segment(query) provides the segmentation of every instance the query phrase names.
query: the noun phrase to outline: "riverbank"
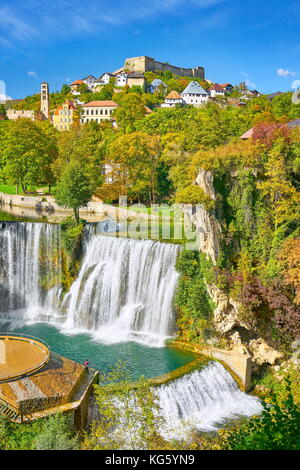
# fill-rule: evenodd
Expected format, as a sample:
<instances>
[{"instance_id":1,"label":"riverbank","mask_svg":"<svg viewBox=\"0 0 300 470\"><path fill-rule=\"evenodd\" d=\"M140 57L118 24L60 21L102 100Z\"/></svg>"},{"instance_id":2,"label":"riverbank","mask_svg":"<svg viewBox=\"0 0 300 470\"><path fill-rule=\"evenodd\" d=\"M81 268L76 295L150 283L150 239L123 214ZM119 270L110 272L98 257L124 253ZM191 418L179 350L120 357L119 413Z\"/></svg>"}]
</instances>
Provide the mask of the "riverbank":
<instances>
[{"instance_id":1,"label":"riverbank","mask_svg":"<svg viewBox=\"0 0 300 470\"><path fill-rule=\"evenodd\" d=\"M71 209L66 209L58 205L52 196L36 196L16 195L0 192L0 201L3 211L12 213L14 215L22 217L45 218L50 222L59 222L74 213ZM118 221L138 218L143 219L157 219L157 216L150 215L140 212L112 206L99 201L90 201L85 208L80 209L80 216L89 222L97 222L102 220L109 216Z\"/></svg>"}]
</instances>

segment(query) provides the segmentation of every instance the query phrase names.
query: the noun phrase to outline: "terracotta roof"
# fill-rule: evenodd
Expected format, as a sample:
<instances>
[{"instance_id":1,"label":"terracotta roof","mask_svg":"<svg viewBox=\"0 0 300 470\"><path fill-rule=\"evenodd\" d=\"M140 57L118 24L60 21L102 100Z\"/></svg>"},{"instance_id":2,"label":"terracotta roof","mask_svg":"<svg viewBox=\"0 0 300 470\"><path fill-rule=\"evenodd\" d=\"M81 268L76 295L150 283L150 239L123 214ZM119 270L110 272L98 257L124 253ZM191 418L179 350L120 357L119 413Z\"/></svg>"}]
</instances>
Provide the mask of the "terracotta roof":
<instances>
[{"instance_id":1,"label":"terracotta roof","mask_svg":"<svg viewBox=\"0 0 300 470\"><path fill-rule=\"evenodd\" d=\"M76 109L76 104L74 104L71 100L67 100L62 106L61 104L56 110L55 108L54 115L59 115L59 111L63 109L63 105L65 104L68 104L69 106L69 108Z\"/></svg>"},{"instance_id":2,"label":"terracotta roof","mask_svg":"<svg viewBox=\"0 0 300 470\"><path fill-rule=\"evenodd\" d=\"M118 105L114 101L110 100L105 100L107 101L92 101L87 103L82 106L84 107L117 107Z\"/></svg>"},{"instance_id":3,"label":"terracotta roof","mask_svg":"<svg viewBox=\"0 0 300 470\"><path fill-rule=\"evenodd\" d=\"M220 84L221 87L224 88L228 86L232 86L232 84L228 83L223 83L225 84Z\"/></svg>"},{"instance_id":4,"label":"terracotta roof","mask_svg":"<svg viewBox=\"0 0 300 470\"><path fill-rule=\"evenodd\" d=\"M248 139L252 137L253 133L253 128L250 129L243 134L240 138L243 139Z\"/></svg>"},{"instance_id":5,"label":"terracotta roof","mask_svg":"<svg viewBox=\"0 0 300 470\"><path fill-rule=\"evenodd\" d=\"M174 91L172 91L164 98L169 99L182 99L179 93L178 92L173 90Z\"/></svg>"},{"instance_id":6,"label":"terracotta roof","mask_svg":"<svg viewBox=\"0 0 300 470\"><path fill-rule=\"evenodd\" d=\"M150 114L151 112L152 114L152 110L147 106L145 106L146 113Z\"/></svg>"},{"instance_id":7,"label":"terracotta roof","mask_svg":"<svg viewBox=\"0 0 300 470\"><path fill-rule=\"evenodd\" d=\"M70 84L70 86L75 85L79 85L85 83L81 80L78 80L74 81L74 82Z\"/></svg>"},{"instance_id":8,"label":"terracotta roof","mask_svg":"<svg viewBox=\"0 0 300 470\"><path fill-rule=\"evenodd\" d=\"M217 84L215 84L211 86L210 89L211 90L219 91L223 91L224 93L224 89L221 85Z\"/></svg>"}]
</instances>

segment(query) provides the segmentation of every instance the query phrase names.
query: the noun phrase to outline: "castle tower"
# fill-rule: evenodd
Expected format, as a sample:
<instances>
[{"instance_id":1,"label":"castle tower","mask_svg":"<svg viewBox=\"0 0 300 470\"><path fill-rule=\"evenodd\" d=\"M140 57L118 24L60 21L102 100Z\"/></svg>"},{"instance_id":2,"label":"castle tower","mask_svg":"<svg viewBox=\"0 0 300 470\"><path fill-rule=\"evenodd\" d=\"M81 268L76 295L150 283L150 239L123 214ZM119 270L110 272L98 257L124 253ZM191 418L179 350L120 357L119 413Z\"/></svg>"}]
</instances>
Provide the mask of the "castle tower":
<instances>
[{"instance_id":1,"label":"castle tower","mask_svg":"<svg viewBox=\"0 0 300 470\"><path fill-rule=\"evenodd\" d=\"M45 82L44 82L42 83L41 84L41 110L42 118L48 120L50 116L49 107L50 109L49 100L49 84Z\"/></svg>"}]
</instances>

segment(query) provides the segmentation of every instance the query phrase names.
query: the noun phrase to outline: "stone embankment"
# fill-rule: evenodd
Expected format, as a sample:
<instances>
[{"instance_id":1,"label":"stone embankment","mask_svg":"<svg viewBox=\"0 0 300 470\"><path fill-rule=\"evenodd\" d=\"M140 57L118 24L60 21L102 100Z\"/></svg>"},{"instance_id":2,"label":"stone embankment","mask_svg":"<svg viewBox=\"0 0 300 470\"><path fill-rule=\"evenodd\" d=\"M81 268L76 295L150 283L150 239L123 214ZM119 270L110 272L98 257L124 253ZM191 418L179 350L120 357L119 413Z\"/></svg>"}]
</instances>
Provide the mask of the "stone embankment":
<instances>
[{"instance_id":1,"label":"stone embankment","mask_svg":"<svg viewBox=\"0 0 300 470\"><path fill-rule=\"evenodd\" d=\"M24 213L27 210L34 211L32 215L35 214L43 215L54 220L63 218L69 215L72 215L72 210L63 208L56 203L53 197L49 196L37 196L13 195L0 192L0 203L9 207L14 207L24 209ZM100 201L90 201L86 207L80 209L80 215L89 217L91 222L96 218L98 221L105 217L109 216L117 220L124 220L130 218L139 218L143 219L152 218L157 218L157 216L149 216L146 214L108 205Z\"/></svg>"},{"instance_id":2,"label":"stone embankment","mask_svg":"<svg viewBox=\"0 0 300 470\"><path fill-rule=\"evenodd\" d=\"M250 355L238 351L222 349L204 345L187 343L175 340L171 340L168 344L168 346L193 352L197 354L218 360L222 363L231 374L238 384L242 391L248 391L251 384L251 359Z\"/></svg>"}]
</instances>

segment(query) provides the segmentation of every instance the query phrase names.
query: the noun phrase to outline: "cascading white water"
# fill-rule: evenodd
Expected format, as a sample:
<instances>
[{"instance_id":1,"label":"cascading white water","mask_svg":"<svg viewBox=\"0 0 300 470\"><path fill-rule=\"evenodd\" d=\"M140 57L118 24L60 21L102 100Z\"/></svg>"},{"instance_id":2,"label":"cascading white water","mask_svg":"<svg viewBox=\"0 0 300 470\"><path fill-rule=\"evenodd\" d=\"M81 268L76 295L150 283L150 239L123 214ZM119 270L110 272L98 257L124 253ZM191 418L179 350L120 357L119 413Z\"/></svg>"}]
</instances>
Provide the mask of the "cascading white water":
<instances>
[{"instance_id":1,"label":"cascading white water","mask_svg":"<svg viewBox=\"0 0 300 470\"><path fill-rule=\"evenodd\" d=\"M238 389L237 385L231 376L219 362L211 362L201 370L193 372L182 377L168 384L155 388L154 392L157 396L166 424L162 434L170 438L178 438L186 436L187 432L192 428L204 431L211 431L215 430L226 421L241 416L250 416L258 414L262 411L262 406L257 398L246 394L242 392Z\"/></svg>"},{"instance_id":2,"label":"cascading white water","mask_svg":"<svg viewBox=\"0 0 300 470\"><path fill-rule=\"evenodd\" d=\"M79 274L62 303L60 297L61 258L60 227L51 224L2 222L0 228L0 305L1 319L10 316L12 320L20 312L24 321L60 321L70 333L76 329L90 330L105 342L118 342L132 339L158 346L163 345L165 338L173 334L175 322L172 303L178 278L175 263L179 248L175 245L143 240L120 239L112 237L94 235L93 227L88 227L85 234L85 253ZM219 363L211 362L208 366L154 390L160 403L167 424L163 431L166 437L184 437L191 427L206 431L213 430L224 421L239 415L250 416L261 412L261 406L258 400L241 392L230 375ZM49 278L54 287L47 292L44 287L49 285Z\"/></svg>"},{"instance_id":3,"label":"cascading white water","mask_svg":"<svg viewBox=\"0 0 300 470\"><path fill-rule=\"evenodd\" d=\"M144 240L121 239L110 237L93 235L95 229L90 225L85 232L85 254L79 274L61 304L60 297L61 290L59 284L55 285L55 277L59 280L61 271L61 254L59 226L48 224L3 222L0 228L0 263L3 268L0 280L2 312L13 312L12 319L22 309L22 319L36 321L43 320L64 323L64 327L71 332L77 329L89 330L107 342L118 342L132 339L159 346L163 344L165 338L173 333L175 322L173 310L173 298L178 277L174 267L179 246ZM48 283L50 273L55 286L47 292L42 287Z\"/></svg>"},{"instance_id":4,"label":"cascading white water","mask_svg":"<svg viewBox=\"0 0 300 470\"><path fill-rule=\"evenodd\" d=\"M156 345L162 345L166 337L172 334L174 328L173 299L178 277L174 267L179 246L144 240L118 239L119 238L94 236L88 244L80 272L64 301L68 314L66 328L84 328L96 332L97 336L108 342L118 342L130 339L135 339Z\"/></svg>"},{"instance_id":5,"label":"cascading white water","mask_svg":"<svg viewBox=\"0 0 300 470\"><path fill-rule=\"evenodd\" d=\"M40 310L41 305L45 303L47 296L41 286L44 277L51 273L59 278L61 269L59 226L38 223L2 222L0 234L1 298L1 311L9 313L11 311L24 310L26 319L34 319ZM41 252L43 259L43 264L41 261Z\"/></svg>"}]
</instances>

